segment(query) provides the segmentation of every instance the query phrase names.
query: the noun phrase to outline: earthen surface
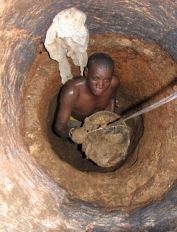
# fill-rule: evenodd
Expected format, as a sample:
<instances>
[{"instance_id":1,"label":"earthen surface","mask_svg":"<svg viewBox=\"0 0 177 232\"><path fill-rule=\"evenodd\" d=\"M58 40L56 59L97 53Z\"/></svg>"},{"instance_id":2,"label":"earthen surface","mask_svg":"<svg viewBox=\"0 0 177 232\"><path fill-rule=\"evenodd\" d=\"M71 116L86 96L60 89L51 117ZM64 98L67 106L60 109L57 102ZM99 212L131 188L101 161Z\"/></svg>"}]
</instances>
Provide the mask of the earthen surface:
<instances>
[{"instance_id":1,"label":"earthen surface","mask_svg":"<svg viewBox=\"0 0 177 232\"><path fill-rule=\"evenodd\" d=\"M82 199L83 201L98 205L106 210L127 209L132 209L146 204L154 199L160 199L176 179L176 157L173 152L173 145L171 152L168 156L164 155L166 143L175 144L175 140L170 138L175 131L171 134L168 140L166 137L166 129L172 129L169 119L167 123L167 113L169 116L169 107L175 103L175 101L161 107L163 111L160 108L143 116L144 120L144 133L132 155L128 159L117 171L102 174L96 173L80 172L71 166L58 159L56 153L52 150L47 137L45 121L47 120L47 109L44 113L44 102L48 107L50 92L43 91L44 89L39 90L41 85L38 75L38 79L33 78L36 88L34 103L31 101L26 110L32 109L30 114L33 119L25 118L25 131L26 141L29 145L31 153L49 175L57 181L70 195L70 199ZM127 50L124 38L116 37L111 42L109 37L103 37L101 45L99 39L95 38L91 39L90 44L90 50L93 52L98 51L99 45L106 53L109 46L115 44L119 41L120 48L112 49L111 53L116 65L115 72L120 78L122 84L125 88L128 94L134 89L133 95L136 100L142 101L151 97L154 92L158 93L173 80L175 73L175 64L166 53L160 50L160 48L154 45L149 46L137 40L129 40L132 47ZM164 91L150 101L149 99L148 104L167 95L171 90L169 86L168 92ZM52 74L54 81L47 75L50 83L55 82L56 87L57 74ZM54 96L54 91L47 82L47 79L43 78L46 88L51 90ZM50 63L51 60L46 57L43 61L45 64L45 72L48 72L46 61ZM167 80L163 78L166 71L168 65L168 74L172 78ZM138 84L137 76L141 71L144 77ZM35 125L35 115L37 115L41 129L36 129L40 126ZM67 149L71 149L68 141L64 141L63 145ZM154 78L155 74L157 84L148 80ZM48 71L55 73L55 67L52 71L52 63ZM157 68L163 75L156 75ZM37 88L36 81L37 79L40 84ZM154 131L159 130L159 135ZM34 90L31 82L32 92ZM131 86L126 84L131 82ZM147 83L143 85L143 81ZM135 102L129 107L131 108ZM174 125L174 121L170 121ZM154 72L151 71L154 67ZM31 96L29 91L28 96ZM30 135L29 130L32 131ZM40 131L40 137L38 131ZM162 174L164 178L161 178Z\"/></svg>"},{"instance_id":2,"label":"earthen surface","mask_svg":"<svg viewBox=\"0 0 177 232\"><path fill-rule=\"evenodd\" d=\"M58 157L49 140L49 130L47 130L48 113L50 103L55 99L61 86L56 64L45 59L46 55L43 48L46 32L56 14L60 11L70 7L76 7L87 14L87 25L91 37L88 51L89 55L97 51L104 51L112 55L116 63L115 73L121 78L121 88L119 94L125 100L118 102L117 115L134 108L137 104L144 103L143 107L159 100L177 91L176 85L170 85L177 75L176 67L177 55L176 43L177 7L176 0L158 1L142 0L124 1L85 1L17 0L1 1L0 16L0 34L1 38L0 55L1 67L0 100L1 108L0 115L1 133L0 140L1 144L0 151L0 230L5 231L132 231L176 231L177 194L176 171L176 145L177 117L176 100L154 111L143 116L144 126L144 131L143 135L138 143L137 129L143 125L137 120L131 121L133 131L131 139L139 145L128 152L133 153L118 171L108 173L101 173L89 171L81 171L61 159L66 157L65 153ZM72 72L74 76L78 74L78 69L73 68ZM73 147L65 146L72 153ZM126 107L121 109L120 104ZM127 96L132 101L127 101Z\"/></svg>"}]
</instances>

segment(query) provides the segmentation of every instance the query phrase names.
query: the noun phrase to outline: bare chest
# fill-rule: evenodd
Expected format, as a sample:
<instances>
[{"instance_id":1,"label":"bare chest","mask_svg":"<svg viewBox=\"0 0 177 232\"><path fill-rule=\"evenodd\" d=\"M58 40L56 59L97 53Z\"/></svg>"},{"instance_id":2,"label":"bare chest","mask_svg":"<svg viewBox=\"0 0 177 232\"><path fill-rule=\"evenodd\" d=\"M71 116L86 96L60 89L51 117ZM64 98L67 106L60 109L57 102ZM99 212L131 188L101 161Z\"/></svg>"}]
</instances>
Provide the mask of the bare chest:
<instances>
[{"instance_id":1,"label":"bare chest","mask_svg":"<svg viewBox=\"0 0 177 232\"><path fill-rule=\"evenodd\" d=\"M108 94L103 94L100 96L94 96L85 95L81 96L73 107L73 113L74 113L85 116L90 116L92 114L101 110L104 110L108 104L110 99L110 93L106 93Z\"/></svg>"}]
</instances>

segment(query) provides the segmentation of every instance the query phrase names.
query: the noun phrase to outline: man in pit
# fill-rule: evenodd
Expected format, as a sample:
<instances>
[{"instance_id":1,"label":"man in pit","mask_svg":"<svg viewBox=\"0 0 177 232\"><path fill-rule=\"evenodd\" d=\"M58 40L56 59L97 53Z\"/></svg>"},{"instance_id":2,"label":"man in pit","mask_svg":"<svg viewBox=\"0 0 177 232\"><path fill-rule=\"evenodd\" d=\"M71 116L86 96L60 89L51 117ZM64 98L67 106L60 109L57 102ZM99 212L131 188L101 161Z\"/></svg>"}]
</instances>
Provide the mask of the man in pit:
<instances>
[{"instance_id":1,"label":"man in pit","mask_svg":"<svg viewBox=\"0 0 177 232\"><path fill-rule=\"evenodd\" d=\"M60 94L59 103L59 110L57 115L57 119L55 125L55 130L58 135L62 137L67 138L71 137L72 130L77 127L80 127L83 122L85 118L101 110L105 110L113 112L115 111L116 93L120 82L118 77L114 75L114 62L110 56L104 53L96 53L89 58L87 66L85 69L85 76L76 77L65 84L61 90Z\"/></svg>"}]
</instances>

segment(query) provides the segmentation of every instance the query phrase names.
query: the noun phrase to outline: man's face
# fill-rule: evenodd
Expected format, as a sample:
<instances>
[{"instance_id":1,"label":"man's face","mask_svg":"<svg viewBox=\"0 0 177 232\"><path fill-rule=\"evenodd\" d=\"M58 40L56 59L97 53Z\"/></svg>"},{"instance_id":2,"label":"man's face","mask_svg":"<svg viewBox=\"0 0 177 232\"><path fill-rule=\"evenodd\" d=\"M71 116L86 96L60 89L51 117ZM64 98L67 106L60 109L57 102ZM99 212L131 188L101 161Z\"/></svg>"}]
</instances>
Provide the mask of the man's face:
<instances>
[{"instance_id":1,"label":"man's face","mask_svg":"<svg viewBox=\"0 0 177 232\"><path fill-rule=\"evenodd\" d=\"M113 70L111 69L102 67L97 65L93 65L88 71L88 68L85 69L85 74L88 86L93 95L98 96L104 93L109 86L111 82L113 73Z\"/></svg>"}]
</instances>

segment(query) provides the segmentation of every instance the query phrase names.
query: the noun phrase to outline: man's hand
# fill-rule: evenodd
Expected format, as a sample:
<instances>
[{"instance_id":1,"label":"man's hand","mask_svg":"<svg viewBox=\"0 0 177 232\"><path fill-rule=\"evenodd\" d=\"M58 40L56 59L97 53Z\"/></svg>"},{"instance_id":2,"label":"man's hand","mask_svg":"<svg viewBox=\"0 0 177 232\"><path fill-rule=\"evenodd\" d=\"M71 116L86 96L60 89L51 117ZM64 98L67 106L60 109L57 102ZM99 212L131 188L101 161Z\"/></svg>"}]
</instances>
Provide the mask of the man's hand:
<instances>
[{"instance_id":1,"label":"man's hand","mask_svg":"<svg viewBox=\"0 0 177 232\"><path fill-rule=\"evenodd\" d=\"M81 127L78 127L70 130L71 138L72 139L74 143L81 144L83 143L87 136L87 130L86 132L85 128Z\"/></svg>"}]
</instances>

